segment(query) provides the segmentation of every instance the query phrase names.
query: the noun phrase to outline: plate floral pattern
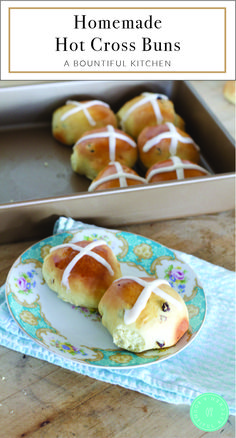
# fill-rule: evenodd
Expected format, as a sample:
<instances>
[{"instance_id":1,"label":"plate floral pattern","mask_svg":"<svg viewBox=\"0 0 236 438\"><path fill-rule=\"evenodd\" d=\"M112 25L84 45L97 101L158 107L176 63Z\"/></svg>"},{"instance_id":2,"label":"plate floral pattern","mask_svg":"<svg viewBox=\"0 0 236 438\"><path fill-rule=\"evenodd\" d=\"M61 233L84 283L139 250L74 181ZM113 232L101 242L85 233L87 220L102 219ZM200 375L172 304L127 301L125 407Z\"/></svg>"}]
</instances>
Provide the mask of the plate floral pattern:
<instances>
[{"instance_id":1,"label":"plate floral pattern","mask_svg":"<svg viewBox=\"0 0 236 438\"><path fill-rule=\"evenodd\" d=\"M163 360L176 354L188 345L195 337L199 331L204 321L206 310L206 302L204 292L195 274L191 268L177 257L174 251L160 244L145 237L122 231L114 231L90 226L90 227L71 232L65 232L51 236L37 243L24 252L14 263L8 275L6 286L6 297L8 306L13 317L22 330L39 344L54 353L74 361L100 367L131 367L144 365ZM102 325L100 316L97 310L74 306L59 299L55 293L48 288L44 281L41 268L45 257L51 247L67 242L75 242L79 240L93 240L102 238L112 249L121 265L122 275L132 275L166 279L184 299L188 308L190 319L190 326L188 331L174 347L158 350L153 350L136 354L121 349L115 346L109 333Z\"/></svg>"}]
</instances>

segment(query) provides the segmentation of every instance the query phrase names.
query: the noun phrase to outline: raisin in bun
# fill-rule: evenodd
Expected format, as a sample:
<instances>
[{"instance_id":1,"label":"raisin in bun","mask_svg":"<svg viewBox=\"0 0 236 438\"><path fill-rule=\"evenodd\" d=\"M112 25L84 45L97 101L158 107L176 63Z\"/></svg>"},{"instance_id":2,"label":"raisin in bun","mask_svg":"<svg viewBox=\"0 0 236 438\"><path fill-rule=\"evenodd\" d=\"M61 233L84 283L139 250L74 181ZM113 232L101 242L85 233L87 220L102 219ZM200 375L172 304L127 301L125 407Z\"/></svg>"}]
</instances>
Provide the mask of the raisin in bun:
<instances>
[{"instance_id":1,"label":"raisin in bun","mask_svg":"<svg viewBox=\"0 0 236 438\"><path fill-rule=\"evenodd\" d=\"M91 308L97 308L101 297L115 279L119 278L121 275L120 265L113 252L109 246L103 241L98 240L96 241L82 241L74 243L66 243L52 248L49 254L45 257L42 268L43 277L50 289L56 292L61 299L77 306L83 306Z\"/></svg>"},{"instance_id":2,"label":"raisin in bun","mask_svg":"<svg viewBox=\"0 0 236 438\"><path fill-rule=\"evenodd\" d=\"M178 157L174 156L168 160L160 162L155 164L149 168L146 174L146 179L148 183L157 182L167 181L172 180L182 180L186 178L196 177L209 175L209 172L207 170L200 166L187 160L182 160Z\"/></svg>"},{"instance_id":3,"label":"raisin in bun","mask_svg":"<svg viewBox=\"0 0 236 438\"><path fill-rule=\"evenodd\" d=\"M89 130L100 128L109 124L115 127L117 126L116 116L107 103L98 100L84 101L80 102L68 100L65 105L54 111L52 119L52 134L57 140L66 145L73 146L83 133Z\"/></svg>"},{"instance_id":4,"label":"raisin in bun","mask_svg":"<svg viewBox=\"0 0 236 438\"><path fill-rule=\"evenodd\" d=\"M195 163L199 163L200 155L199 148L188 134L176 127L171 122L166 122L166 123L158 126L148 127L144 128L140 134L137 143L140 162L147 169L157 162L163 161L168 159L172 156L177 156L182 159L191 161Z\"/></svg>"},{"instance_id":5,"label":"raisin in bun","mask_svg":"<svg viewBox=\"0 0 236 438\"><path fill-rule=\"evenodd\" d=\"M167 96L160 94L145 92L125 103L117 113L117 117L119 126L136 140L142 130L147 126L153 126L165 123L167 121L171 122L182 129L184 129L184 123L180 116L176 115L173 103L169 100Z\"/></svg>"},{"instance_id":6,"label":"raisin in bun","mask_svg":"<svg viewBox=\"0 0 236 438\"><path fill-rule=\"evenodd\" d=\"M98 309L102 317L102 322L111 334L113 338L113 342L119 347L134 352L140 352L152 349L174 346L189 328L189 317L187 308L183 299L165 280L153 280L149 278L127 277L123 277L113 282L101 299Z\"/></svg>"},{"instance_id":7,"label":"raisin in bun","mask_svg":"<svg viewBox=\"0 0 236 438\"><path fill-rule=\"evenodd\" d=\"M88 191L93 191L104 190L112 188L119 188L131 186L136 185L145 184L146 180L140 176L132 169L126 166L125 166L118 162L111 162L101 171L100 171L96 178L93 180L88 189Z\"/></svg>"},{"instance_id":8,"label":"raisin in bun","mask_svg":"<svg viewBox=\"0 0 236 438\"><path fill-rule=\"evenodd\" d=\"M92 180L98 175L98 173L112 161L119 161L120 163L132 168L136 163L138 154L137 150L137 146L133 139L128 135L110 125L106 126L108 127L98 129L84 133L76 143L73 148L73 152L71 158L72 169L76 172Z\"/></svg>"}]
</instances>

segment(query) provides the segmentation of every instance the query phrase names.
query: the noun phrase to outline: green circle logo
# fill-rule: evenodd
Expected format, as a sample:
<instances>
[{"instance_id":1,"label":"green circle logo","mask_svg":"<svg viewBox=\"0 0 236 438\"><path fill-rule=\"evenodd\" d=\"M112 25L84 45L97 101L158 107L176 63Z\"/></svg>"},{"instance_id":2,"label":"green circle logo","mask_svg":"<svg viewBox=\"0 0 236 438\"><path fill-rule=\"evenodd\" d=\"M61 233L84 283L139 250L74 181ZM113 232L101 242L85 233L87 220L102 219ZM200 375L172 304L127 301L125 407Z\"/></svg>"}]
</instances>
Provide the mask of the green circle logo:
<instances>
[{"instance_id":1,"label":"green circle logo","mask_svg":"<svg viewBox=\"0 0 236 438\"><path fill-rule=\"evenodd\" d=\"M204 393L196 398L191 405L190 410L190 417L194 425L201 430L205 431L210 432L218 430L227 422L229 414L229 410L228 406L226 402L222 397L217 394L213 393Z\"/></svg>"}]
</instances>

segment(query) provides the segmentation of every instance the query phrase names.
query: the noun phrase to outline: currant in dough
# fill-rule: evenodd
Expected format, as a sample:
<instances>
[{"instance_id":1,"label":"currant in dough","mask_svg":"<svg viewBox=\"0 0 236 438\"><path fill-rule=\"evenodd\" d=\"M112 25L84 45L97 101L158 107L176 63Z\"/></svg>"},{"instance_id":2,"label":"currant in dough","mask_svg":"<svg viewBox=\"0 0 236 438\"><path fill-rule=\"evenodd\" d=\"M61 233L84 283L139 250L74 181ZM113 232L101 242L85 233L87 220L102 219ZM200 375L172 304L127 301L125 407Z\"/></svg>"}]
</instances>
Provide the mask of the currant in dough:
<instances>
[{"instance_id":1,"label":"currant in dough","mask_svg":"<svg viewBox=\"0 0 236 438\"><path fill-rule=\"evenodd\" d=\"M136 142L128 135L120 130L116 129L113 126L109 125L104 128L98 129L84 133L76 143L73 148L73 152L71 156L71 164L74 171L92 180L97 176L99 172L103 169L112 161L117 161L131 168L135 165L138 155Z\"/></svg>"},{"instance_id":2,"label":"currant in dough","mask_svg":"<svg viewBox=\"0 0 236 438\"><path fill-rule=\"evenodd\" d=\"M181 296L164 280L127 276L114 281L105 293L100 301L98 309L102 317L102 324L106 327L113 337L113 342L119 347L134 352L140 352L152 349L166 348L175 345L188 329L189 325L189 317L187 308L185 303Z\"/></svg>"},{"instance_id":3,"label":"currant in dough","mask_svg":"<svg viewBox=\"0 0 236 438\"><path fill-rule=\"evenodd\" d=\"M117 115L118 125L136 140L138 136L143 129L148 126L153 126L165 123L167 121L171 122L182 129L184 129L184 121L175 111L173 102L168 99L166 95L155 93L145 92L140 95L130 100L123 105L118 112Z\"/></svg>"},{"instance_id":4,"label":"currant in dough","mask_svg":"<svg viewBox=\"0 0 236 438\"><path fill-rule=\"evenodd\" d=\"M151 127L145 127L138 137L137 143L140 161L146 169L150 168L155 163L166 160L173 156L177 156L182 159L192 161L190 162L198 163L200 159L200 149L189 135L175 126L172 122L167 122L164 124Z\"/></svg>"}]
</instances>

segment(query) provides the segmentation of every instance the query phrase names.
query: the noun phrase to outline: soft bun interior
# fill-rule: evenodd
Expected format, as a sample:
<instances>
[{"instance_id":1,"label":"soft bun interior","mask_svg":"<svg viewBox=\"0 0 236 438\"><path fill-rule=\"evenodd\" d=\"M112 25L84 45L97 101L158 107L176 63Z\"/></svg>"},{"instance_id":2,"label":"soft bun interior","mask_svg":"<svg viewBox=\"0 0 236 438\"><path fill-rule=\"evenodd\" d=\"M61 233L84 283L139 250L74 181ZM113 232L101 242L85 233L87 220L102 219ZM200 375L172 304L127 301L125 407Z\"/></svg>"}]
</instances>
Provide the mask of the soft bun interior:
<instances>
[{"instance_id":1,"label":"soft bun interior","mask_svg":"<svg viewBox=\"0 0 236 438\"><path fill-rule=\"evenodd\" d=\"M106 327L113 337L113 341L118 347L135 352L141 352L147 350L174 346L187 330L189 325L189 320L188 311L184 301L176 291L164 280L153 280L149 278L123 277L113 282L101 299L98 309L102 317L102 323Z\"/></svg>"}]
</instances>

